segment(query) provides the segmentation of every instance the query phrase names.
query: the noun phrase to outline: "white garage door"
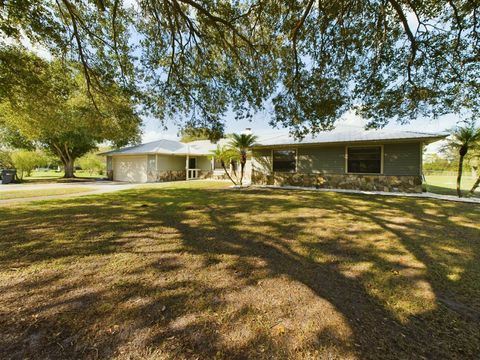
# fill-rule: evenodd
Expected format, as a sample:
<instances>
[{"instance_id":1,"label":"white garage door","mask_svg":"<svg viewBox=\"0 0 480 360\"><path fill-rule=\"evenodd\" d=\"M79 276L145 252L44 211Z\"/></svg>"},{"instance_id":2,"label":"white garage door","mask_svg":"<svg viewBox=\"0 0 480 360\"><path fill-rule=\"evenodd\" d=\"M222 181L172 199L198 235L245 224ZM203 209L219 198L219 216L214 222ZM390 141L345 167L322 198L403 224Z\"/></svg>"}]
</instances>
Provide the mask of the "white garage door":
<instances>
[{"instance_id":1,"label":"white garage door","mask_svg":"<svg viewBox=\"0 0 480 360\"><path fill-rule=\"evenodd\" d=\"M116 181L134 182L138 182L142 183L147 182L147 155L141 156L113 156L113 179Z\"/></svg>"}]
</instances>

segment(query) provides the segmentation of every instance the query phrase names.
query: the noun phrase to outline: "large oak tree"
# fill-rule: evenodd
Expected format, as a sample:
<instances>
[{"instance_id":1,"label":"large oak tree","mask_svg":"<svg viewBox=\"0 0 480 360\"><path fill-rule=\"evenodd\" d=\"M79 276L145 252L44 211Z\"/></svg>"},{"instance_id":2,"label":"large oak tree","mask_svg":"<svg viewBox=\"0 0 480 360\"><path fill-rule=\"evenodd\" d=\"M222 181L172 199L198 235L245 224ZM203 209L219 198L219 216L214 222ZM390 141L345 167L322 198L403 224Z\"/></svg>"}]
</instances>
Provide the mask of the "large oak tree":
<instances>
[{"instance_id":1,"label":"large oak tree","mask_svg":"<svg viewBox=\"0 0 480 360\"><path fill-rule=\"evenodd\" d=\"M94 95L93 101L87 94L83 73L75 63L67 63L60 61L48 61L26 51L12 47L0 50L0 125L4 133L15 134L13 146L19 146L22 142L27 145L41 147L56 155L64 165L65 177L74 177L74 160L95 148L104 141L110 141L116 146L122 146L139 140L141 121L130 98L114 83L102 86L102 95Z\"/></svg>"},{"instance_id":2,"label":"large oak tree","mask_svg":"<svg viewBox=\"0 0 480 360\"><path fill-rule=\"evenodd\" d=\"M345 111L353 108L369 121L369 127L381 127L393 119L404 122L419 116L436 116L453 112L475 117L479 109L480 22L478 0L341 0L337 1L317 0L247 0L241 1L213 0L138 0L133 7L121 0L22 0L1 0L0 5L0 38L12 40L26 35L35 44L41 44L53 53L77 58L82 64L88 89L92 92L99 91L105 82L114 78L144 102L144 107L162 120L174 116L202 127L209 127L217 131L223 128L222 117L228 110L234 110L239 117L247 116L271 101L273 105L272 124L288 127L298 135L330 128Z\"/></svg>"}]
</instances>

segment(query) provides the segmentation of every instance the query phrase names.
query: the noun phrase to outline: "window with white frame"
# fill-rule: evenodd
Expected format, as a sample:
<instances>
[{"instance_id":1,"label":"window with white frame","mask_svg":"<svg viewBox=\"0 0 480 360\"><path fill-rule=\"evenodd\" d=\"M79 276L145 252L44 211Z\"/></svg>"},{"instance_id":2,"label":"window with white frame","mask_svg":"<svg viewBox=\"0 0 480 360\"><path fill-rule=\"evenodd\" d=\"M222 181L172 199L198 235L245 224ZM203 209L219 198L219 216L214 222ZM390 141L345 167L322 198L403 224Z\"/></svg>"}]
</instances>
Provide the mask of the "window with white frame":
<instances>
[{"instance_id":1,"label":"window with white frame","mask_svg":"<svg viewBox=\"0 0 480 360\"><path fill-rule=\"evenodd\" d=\"M347 147L347 173L361 173L380 174L382 171L382 146L355 146L353 147Z\"/></svg>"},{"instance_id":2,"label":"window with white frame","mask_svg":"<svg viewBox=\"0 0 480 360\"><path fill-rule=\"evenodd\" d=\"M273 171L276 172L292 172L290 173L296 172L296 150L290 149L284 150L273 150Z\"/></svg>"}]
</instances>

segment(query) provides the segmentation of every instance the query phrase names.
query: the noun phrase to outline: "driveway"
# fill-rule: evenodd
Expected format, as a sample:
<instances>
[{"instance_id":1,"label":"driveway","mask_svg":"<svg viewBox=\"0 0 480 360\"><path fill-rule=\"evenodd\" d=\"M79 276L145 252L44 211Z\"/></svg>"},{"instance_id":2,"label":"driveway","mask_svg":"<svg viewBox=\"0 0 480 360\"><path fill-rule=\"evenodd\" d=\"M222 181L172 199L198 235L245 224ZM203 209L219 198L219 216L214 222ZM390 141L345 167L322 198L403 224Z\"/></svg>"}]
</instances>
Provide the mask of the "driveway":
<instances>
[{"instance_id":1,"label":"driveway","mask_svg":"<svg viewBox=\"0 0 480 360\"><path fill-rule=\"evenodd\" d=\"M22 184L16 184L0 185L0 205L5 204L16 203L14 204L20 203L41 200L63 198L74 197L112 192L134 188L143 184L128 183L109 181L93 181L91 182L54 183ZM2 200L2 192L7 192L20 190L33 191L37 190L62 189L67 189L69 188L83 188L88 189L88 191L75 193L56 195L50 195L31 197Z\"/></svg>"}]
</instances>

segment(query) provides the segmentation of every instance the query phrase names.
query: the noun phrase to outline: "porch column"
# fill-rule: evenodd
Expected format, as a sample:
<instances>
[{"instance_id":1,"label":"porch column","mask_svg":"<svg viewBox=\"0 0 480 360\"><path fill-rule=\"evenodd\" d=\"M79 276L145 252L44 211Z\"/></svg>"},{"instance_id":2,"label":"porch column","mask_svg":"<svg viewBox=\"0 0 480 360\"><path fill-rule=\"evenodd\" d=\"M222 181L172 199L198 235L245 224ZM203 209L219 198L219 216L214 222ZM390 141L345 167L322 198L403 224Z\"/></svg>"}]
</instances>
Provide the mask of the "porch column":
<instances>
[{"instance_id":1,"label":"porch column","mask_svg":"<svg viewBox=\"0 0 480 360\"><path fill-rule=\"evenodd\" d=\"M186 158L186 180L189 180L188 172L189 162L189 156L187 153Z\"/></svg>"}]
</instances>

